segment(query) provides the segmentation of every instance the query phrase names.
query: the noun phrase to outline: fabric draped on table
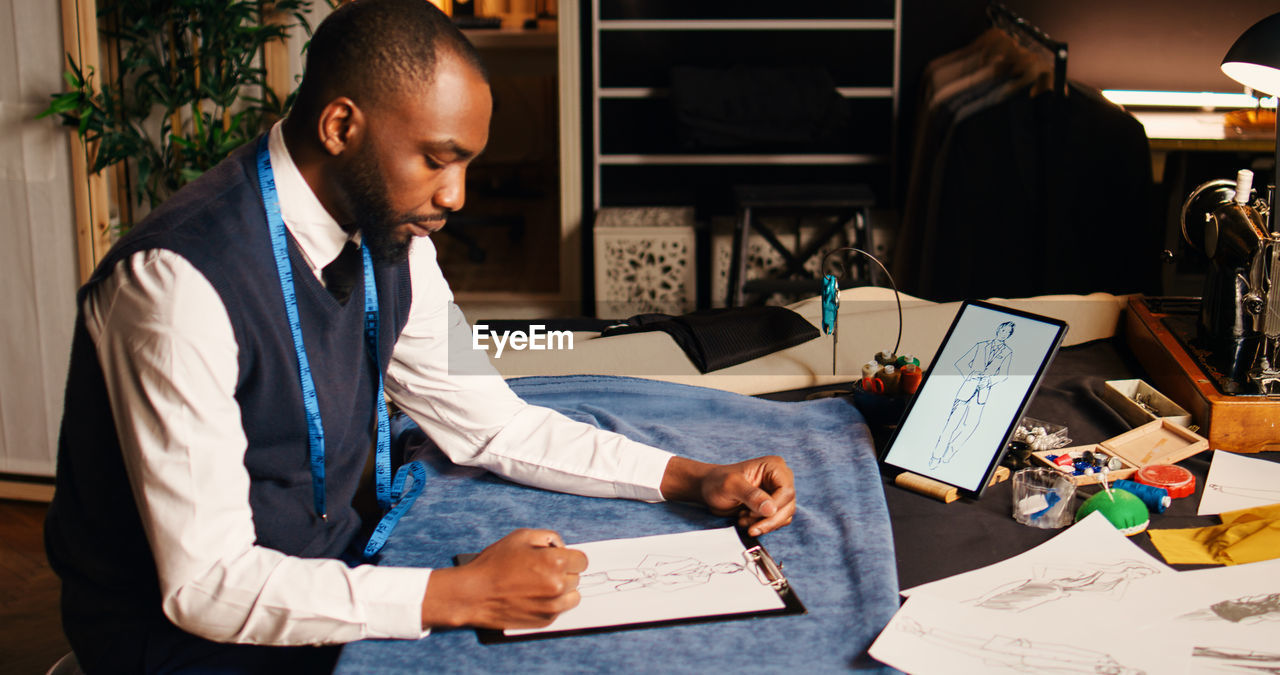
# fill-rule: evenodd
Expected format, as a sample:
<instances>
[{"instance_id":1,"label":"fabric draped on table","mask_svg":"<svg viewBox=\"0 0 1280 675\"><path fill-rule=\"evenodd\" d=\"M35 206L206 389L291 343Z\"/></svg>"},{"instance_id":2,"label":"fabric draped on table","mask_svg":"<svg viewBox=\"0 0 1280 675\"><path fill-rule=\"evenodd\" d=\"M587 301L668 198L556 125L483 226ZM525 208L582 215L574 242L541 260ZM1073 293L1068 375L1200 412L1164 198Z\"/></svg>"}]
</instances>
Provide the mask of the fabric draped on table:
<instances>
[{"instance_id":1,"label":"fabric draped on table","mask_svg":"<svg viewBox=\"0 0 1280 675\"><path fill-rule=\"evenodd\" d=\"M705 388L620 377L566 376L512 379L511 388L528 402L556 409L573 418L691 458L714 462L733 462L765 454L783 455L796 475L798 510L793 524L760 540L780 563L808 611L805 615L713 622L485 646L471 630L437 631L422 641L364 641L345 646L337 672L416 672L425 666L434 671L481 672L607 672L674 671L685 672L830 671L870 665L862 654L898 608L895 556L885 497L868 429L857 409L842 398L784 404ZM730 522L694 505L588 498L549 492L512 484L484 471L452 465L412 422L399 416L394 431L406 459L422 459L429 469L426 489L400 523L381 554L379 565L447 567L455 554L476 552L518 527L552 528L573 543L722 527Z\"/></svg>"}]
</instances>

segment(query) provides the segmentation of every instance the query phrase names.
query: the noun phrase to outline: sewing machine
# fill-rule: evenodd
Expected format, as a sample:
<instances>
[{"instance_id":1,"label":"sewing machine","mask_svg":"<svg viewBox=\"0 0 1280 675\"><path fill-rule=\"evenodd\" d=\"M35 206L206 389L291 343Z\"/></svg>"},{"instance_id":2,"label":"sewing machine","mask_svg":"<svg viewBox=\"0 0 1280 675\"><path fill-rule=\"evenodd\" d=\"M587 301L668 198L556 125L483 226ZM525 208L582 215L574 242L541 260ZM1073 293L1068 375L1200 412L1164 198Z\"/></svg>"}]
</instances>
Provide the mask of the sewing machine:
<instances>
[{"instance_id":1,"label":"sewing machine","mask_svg":"<svg viewBox=\"0 0 1280 675\"><path fill-rule=\"evenodd\" d=\"M1234 180L1212 180L1197 187L1184 202L1181 214L1182 235L1190 246L1204 253L1209 262L1201 298L1142 298L1131 303L1128 327L1128 341L1160 390L1191 412L1203 435L1206 430L1212 447L1249 453L1280 448L1280 435L1274 430L1274 421L1280 418L1280 295L1280 234L1267 227L1272 206L1252 188L1253 173L1242 169Z\"/></svg>"},{"instance_id":2,"label":"sewing machine","mask_svg":"<svg viewBox=\"0 0 1280 675\"><path fill-rule=\"evenodd\" d=\"M1268 231L1269 204L1252 190L1253 172L1241 169L1235 181L1214 180L1197 187L1185 202L1182 211L1182 232L1188 244L1204 253L1210 261L1201 302L1196 340L1208 350L1209 366L1221 372L1221 386L1228 394L1265 394L1274 392L1280 384L1280 373L1277 369L1277 347L1280 343L1280 262L1280 234Z\"/></svg>"}]
</instances>

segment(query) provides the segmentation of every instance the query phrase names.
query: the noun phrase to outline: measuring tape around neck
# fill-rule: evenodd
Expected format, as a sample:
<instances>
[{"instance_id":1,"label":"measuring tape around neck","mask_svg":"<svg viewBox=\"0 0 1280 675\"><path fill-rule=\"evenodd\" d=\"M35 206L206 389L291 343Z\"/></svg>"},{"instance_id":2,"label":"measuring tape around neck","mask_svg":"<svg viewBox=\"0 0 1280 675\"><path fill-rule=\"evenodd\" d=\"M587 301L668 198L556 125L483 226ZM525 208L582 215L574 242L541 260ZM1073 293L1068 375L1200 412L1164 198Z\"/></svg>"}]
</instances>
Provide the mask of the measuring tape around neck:
<instances>
[{"instance_id":1,"label":"measuring tape around neck","mask_svg":"<svg viewBox=\"0 0 1280 675\"><path fill-rule=\"evenodd\" d=\"M268 137L264 135L260 140L257 151L257 165L259 184L268 223L274 258L284 298L286 314L295 348L308 430L308 447L315 511L323 520L327 520L325 489L325 452L324 431L315 387L303 340L292 268L288 253L287 236L270 161ZM392 485L390 466L390 426L378 347L379 315L378 299L369 247L362 246L365 307L364 330L367 348L377 374L375 401L377 416L375 475L377 502L385 514L365 550L365 557L372 557L382 546L398 520L421 491L425 478L425 468L417 461L400 468ZM412 488L399 503L407 470L412 472L415 480Z\"/></svg>"}]
</instances>

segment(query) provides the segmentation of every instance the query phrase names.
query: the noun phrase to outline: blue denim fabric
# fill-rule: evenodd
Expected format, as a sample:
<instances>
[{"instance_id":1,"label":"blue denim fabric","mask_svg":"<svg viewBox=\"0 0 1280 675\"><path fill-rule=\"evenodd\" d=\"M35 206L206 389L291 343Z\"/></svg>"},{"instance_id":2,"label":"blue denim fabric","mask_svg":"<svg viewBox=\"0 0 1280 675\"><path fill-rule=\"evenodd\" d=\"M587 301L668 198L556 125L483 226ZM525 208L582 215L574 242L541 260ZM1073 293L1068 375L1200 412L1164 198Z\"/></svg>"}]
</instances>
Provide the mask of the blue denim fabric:
<instances>
[{"instance_id":1,"label":"blue denim fabric","mask_svg":"<svg viewBox=\"0 0 1280 675\"><path fill-rule=\"evenodd\" d=\"M567 376L516 379L510 385L522 398L640 441L708 462L732 462L764 454L781 454L796 474L799 509L792 525L760 538L791 581L808 614L683 625L495 645L480 645L473 630L437 631L420 641L362 641L345 646L336 673L483 672L832 672L877 667L863 653L899 607L896 568L889 518L870 436L858 410L841 398L785 404L703 388L618 377ZM479 470L452 465L412 422L400 418L392 431L408 456L424 460L429 474L426 490L400 523L381 554L379 565L447 567L456 553L477 552L517 527L552 528L570 543L721 527L731 523L692 505L577 497L518 486Z\"/></svg>"}]
</instances>

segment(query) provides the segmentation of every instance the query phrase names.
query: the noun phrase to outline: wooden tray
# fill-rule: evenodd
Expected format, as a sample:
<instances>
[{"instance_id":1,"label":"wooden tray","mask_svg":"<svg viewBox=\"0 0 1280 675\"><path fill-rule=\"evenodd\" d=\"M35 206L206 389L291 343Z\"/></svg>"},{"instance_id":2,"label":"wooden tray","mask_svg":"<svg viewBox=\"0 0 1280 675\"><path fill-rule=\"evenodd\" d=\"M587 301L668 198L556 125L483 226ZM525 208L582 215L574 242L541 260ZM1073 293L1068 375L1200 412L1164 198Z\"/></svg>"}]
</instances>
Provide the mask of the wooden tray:
<instances>
[{"instance_id":1,"label":"wooden tray","mask_svg":"<svg viewBox=\"0 0 1280 675\"><path fill-rule=\"evenodd\" d=\"M1106 403L1132 426L1140 426L1156 419L1166 419L1180 426L1187 427L1192 423L1190 414L1147 383L1140 379L1106 380L1100 394L1102 400ZM1135 400L1140 396L1160 414L1156 415L1140 406Z\"/></svg>"},{"instance_id":2,"label":"wooden tray","mask_svg":"<svg viewBox=\"0 0 1280 675\"><path fill-rule=\"evenodd\" d=\"M1121 469L1107 472L1108 480L1127 479L1141 467L1154 464L1173 464L1196 454L1208 448L1209 440L1168 420L1153 421L1097 444L1033 452L1031 456L1044 465L1070 475L1075 469L1056 465L1046 457L1052 455L1070 454L1078 458L1086 451L1099 451L1119 458L1124 465ZM1101 473L1088 475L1072 476L1077 485L1100 483Z\"/></svg>"}]
</instances>

